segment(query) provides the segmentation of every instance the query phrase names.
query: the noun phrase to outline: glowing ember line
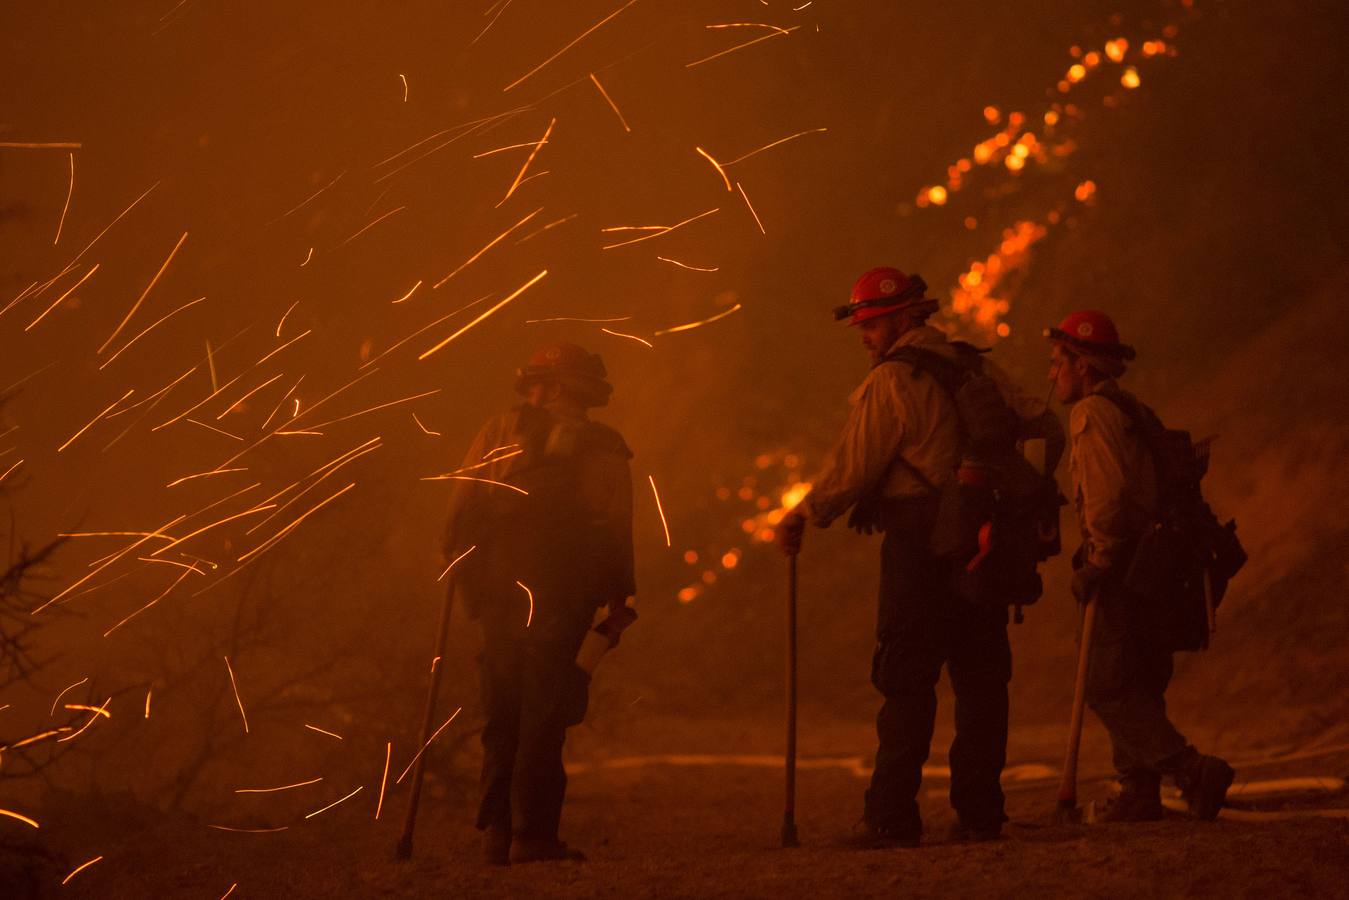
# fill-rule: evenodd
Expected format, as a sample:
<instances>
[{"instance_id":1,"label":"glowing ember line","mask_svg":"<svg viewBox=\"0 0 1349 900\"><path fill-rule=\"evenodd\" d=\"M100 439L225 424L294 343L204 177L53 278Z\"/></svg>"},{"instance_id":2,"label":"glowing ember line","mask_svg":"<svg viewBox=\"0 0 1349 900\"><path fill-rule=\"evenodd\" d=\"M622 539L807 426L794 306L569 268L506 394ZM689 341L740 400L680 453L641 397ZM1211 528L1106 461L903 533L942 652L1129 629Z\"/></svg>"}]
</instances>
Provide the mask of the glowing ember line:
<instances>
[{"instance_id":1,"label":"glowing ember line","mask_svg":"<svg viewBox=\"0 0 1349 900\"><path fill-rule=\"evenodd\" d=\"M68 710L83 711L89 711L107 718L111 718L110 714L107 710L100 707L95 707L82 704L67 704L63 707Z\"/></svg>"},{"instance_id":2,"label":"glowing ember line","mask_svg":"<svg viewBox=\"0 0 1349 900\"><path fill-rule=\"evenodd\" d=\"M65 877L61 883L64 886L78 874L96 863L104 859L104 856L100 855L80 865L73 870Z\"/></svg>"},{"instance_id":3,"label":"glowing ember line","mask_svg":"<svg viewBox=\"0 0 1349 900\"><path fill-rule=\"evenodd\" d=\"M306 376L302 374L295 384L281 399L262 425L262 429L266 429L272 420L292 394L299 386Z\"/></svg>"},{"instance_id":4,"label":"glowing ember line","mask_svg":"<svg viewBox=\"0 0 1349 900\"><path fill-rule=\"evenodd\" d=\"M554 317L542 319L529 319L525 320L525 324L549 323L554 322L572 322L596 324L630 321L633 317L631 316L623 316L621 317L595 318L565 317Z\"/></svg>"},{"instance_id":5,"label":"glowing ember line","mask_svg":"<svg viewBox=\"0 0 1349 900\"><path fill-rule=\"evenodd\" d=\"M186 418L198 409L227 389L240 379L244 373L240 373L225 384L217 388L208 396L173 418L151 428L152 432L157 431Z\"/></svg>"},{"instance_id":6,"label":"glowing ember line","mask_svg":"<svg viewBox=\"0 0 1349 900\"><path fill-rule=\"evenodd\" d=\"M184 420L189 423L194 424L235 440L241 442L245 439L242 436L236 435L214 426L194 418L189 417Z\"/></svg>"},{"instance_id":7,"label":"glowing ember line","mask_svg":"<svg viewBox=\"0 0 1349 900\"><path fill-rule=\"evenodd\" d=\"M89 677L87 675L85 678L67 687L60 692L54 700L51 708L50 715L54 716L55 709L61 698L67 693L74 688L89 681Z\"/></svg>"},{"instance_id":8,"label":"glowing ember line","mask_svg":"<svg viewBox=\"0 0 1349 900\"><path fill-rule=\"evenodd\" d=\"M527 147L536 148L548 142L545 140L539 141L531 141L504 146L473 155L472 159L477 159L516 149L521 149Z\"/></svg>"},{"instance_id":9,"label":"glowing ember line","mask_svg":"<svg viewBox=\"0 0 1349 900\"><path fill-rule=\"evenodd\" d=\"M314 731L334 738L338 740L343 740L342 736L310 724L305 724L304 727Z\"/></svg>"},{"instance_id":10,"label":"glowing ember line","mask_svg":"<svg viewBox=\"0 0 1349 900\"><path fill-rule=\"evenodd\" d=\"M0 142L0 148L7 149L78 149L82 148L82 143L78 142Z\"/></svg>"},{"instance_id":11,"label":"glowing ember line","mask_svg":"<svg viewBox=\"0 0 1349 900\"><path fill-rule=\"evenodd\" d=\"M284 373L279 373L246 393L237 400L223 412L216 417L216 421L219 421L246 402L252 396L284 376Z\"/></svg>"},{"instance_id":12,"label":"glowing ember line","mask_svg":"<svg viewBox=\"0 0 1349 900\"><path fill-rule=\"evenodd\" d=\"M709 30L744 27L756 27L769 29L784 34L788 33L788 29L784 29L778 26L764 23L741 22L737 23L713 24L705 26Z\"/></svg>"},{"instance_id":13,"label":"glowing ember line","mask_svg":"<svg viewBox=\"0 0 1349 900\"><path fill-rule=\"evenodd\" d=\"M540 228L526 235L516 242L517 246L557 226L565 223L579 217L580 213L575 213L547 224Z\"/></svg>"},{"instance_id":14,"label":"glowing ember line","mask_svg":"<svg viewBox=\"0 0 1349 900\"><path fill-rule=\"evenodd\" d=\"M402 296L396 300L390 301L394 304L403 303L409 299L423 283L423 281L418 279L417 283Z\"/></svg>"},{"instance_id":15,"label":"glowing ember line","mask_svg":"<svg viewBox=\"0 0 1349 900\"><path fill-rule=\"evenodd\" d=\"M224 658L233 691L243 722L245 734L249 734L249 728L243 704L239 694L235 677L227 656Z\"/></svg>"},{"instance_id":16,"label":"glowing ember line","mask_svg":"<svg viewBox=\"0 0 1349 900\"><path fill-rule=\"evenodd\" d=\"M439 480L490 466L498 462L523 454L525 451L522 449L518 449L511 452L495 456L489 455L490 458L486 458L481 462L462 467L449 473L444 476L435 476L421 480Z\"/></svg>"},{"instance_id":17,"label":"glowing ember line","mask_svg":"<svg viewBox=\"0 0 1349 900\"><path fill-rule=\"evenodd\" d=\"M423 753L439 735L462 711L462 707L460 707L432 734L410 761L405 769L400 776L396 779L395 784L400 784Z\"/></svg>"},{"instance_id":18,"label":"glowing ember line","mask_svg":"<svg viewBox=\"0 0 1349 900\"><path fill-rule=\"evenodd\" d=\"M58 306L96 272L99 268L99 264L95 264L82 278L66 291L25 328L25 333L34 327L53 310Z\"/></svg>"},{"instance_id":19,"label":"glowing ember line","mask_svg":"<svg viewBox=\"0 0 1349 900\"><path fill-rule=\"evenodd\" d=\"M288 830L288 826L284 826L268 828L241 828L212 824L208 824L207 827L218 830L240 833L274 833Z\"/></svg>"},{"instance_id":20,"label":"glowing ember line","mask_svg":"<svg viewBox=\"0 0 1349 900\"><path fill-rule=\"evenodd\" d=\"M660 229L654 233L641 236L630 240L603 246L602 249L611 249L643 241L662 236L692 222L719 211L719 208L714 208L684 220L672 226L655 226ZM640 226L645 229L648 226Z\"/></svg>"},{"instance_id":21,"label":"glowing ember line","mask_svg":"<svg viewBox=\"0 0 1349 900\"><path fill-rule=\"evenodd\" d=\"M744 43L735 46L687 64L685 68L690 68L716 59L733 52L779 36L789 34L802 26L793 26L793 27L776 31Z\"/></svg>"},{"instance_id":22,"label":"glowing ember line","mask_svg":"<svg viewBox=\"0 0 1349 900\"><path fill-rule=\"evenodd\" d=\"M419 336L434 327L462 312L490 298L492 294L488 294L460 308L433 321L395 343L387 349L363 364L360 368L367 368L407 343L414 338Z\"/></svg>"},{"instance_id":23,"label":"glowing ember line","mask_svg":"<svg viewBox=\"0 0 1349 900\"><path fill-rule=\"evenodd\" d=\"M156 564L165 564L181 568L199 574L204 575L207 573L190 563L184 563L176 560L160 559L152 557L137 557L137 561Z\"/></svg>"},{"instance_id":24,"label":"glowing ember line","mask_svg":"<svg viewBox=\"0 0 1349 900\"><path fill-rule=\"evenodd\" d=\"M495 238L458 267L432 286L433 290L437 289L457 274L465 269L512 232L533 218L543 208L540 207L529 214Z\"/></svg>"},{"instance_id":25,"label":"glowing ember line","mask_svg":"<svg viewBox=\"0 0 1349 900\"><path fill-rule=\"evenodd\" d=\"M71 731L72 729L68 727L61 727L38 734L17 742L11 745L0 746L0 752L11 749L15 749L32 744L53 736Z\"/></svg>"},{"instance_id":26,"label":"glowing ember line","mask_svg":"<svg viewBox=\"0 0 1349 900\"><path fill-rule=\"evenodd\" d=\"M714 272L719 271L719 267L700 267L687 264L673 259L657 256L658 260L667 262L675 265L679 267L691 270L705 272Z\"/></svg>"},{"instance_id":27,"label":"glowing ember line","mask_svg":"<svg viewBox=\"0 0 1349 900\"><path fill-rule=\"evenodd\" d=\"M335 419L320 423L306 426L311 429L318 429L354 418L376 411L439 393L443 389L434 389L429 391L387 402Z\"/></svg>"},{"instance_id":28,"label":"glowing ember line","mask_svg":"<svg viewBox=\"0 0 1349 900\"><path fill-rule=\"evenodd\" d=\"M87 245L72 261L72 263L78 261L90 249L115 225L157 187L160 182L156 182L127 207Z\"/></svg>"},{"instance_id":29,"label":"glowing ember line","mask_svg":"<svg viewBox=\"0 0 1349 900\"><path fill-rule=\"evenodd\" d=\"M241 563L260 554L276 544L302 523L306 519L356 486L353 482L313 507L286 526L262 544L240 557L237 561Z\"/></svg>"},{"instance_id":30,"label":"glowing ember line","mask_svg":"<svg viewBox=\"0 0 1349 900\"><path fill-rule=\"evenodd\" d=\"M283 351L295 343L312 333L312 329L308 329L300 334L279 346L265 355L252 365L249 369L259 367L272 357Z\"/></svg>"},{"instance_id":31,"label":"glowing ember line","mask_svg":"<svg viewBox=\"0 0 1349 900\"><path fill-rule=\"evenodd\" d=\"M355 233L334 247L334 250L346 245L382 221L399 212L406 208L406 206L400 206L378 217L363 227Z\"/></svg>"},{"instance_id":32,"label":"glowing ember line","mask_svg":"<svg viewBox=\"0 0 1349 900\"><path fill-rule=\"evenodd\" d=\"M381 814L391 757L391 742L386 742L386 760L382 777L378 802L374 818L377 822Z\"/></svg>"},{"instance_id":33,"label":"glowing ember line","mask_svg":"<svg viewBox=\"0 0 1349 900\"><path fill-rule=\"evenodd\" d=\"M166 487L172 487L190 480L235 472L247 471L247 467L236 467L238 468L216 469L181 477L167 484Z\"/></svg>"},{"instance_id":34,"label":"glowing ember line","mask_svg":"<svg viewBox=\"0 0 1349 900\"><path fill-rule=\"evenodd\" d=\"M300 301L298 300L293 302L280 319L275 330L275 336L280 339L282 327L289 315L294 309Z\"/></svg>"},{"instance_id":35,"label":"glowing ember line","mask_svg":"<svg viewBox=\"0 0 1349 900\"><path fill-rule=\"evenodd\" d=\"M595 24L545 60L515 81L503 88L503 92L508 92L515 87L536 73L599 28L633 5L638 0L629 0L623 6Z\"/></svg>"},{"instance_id":36,"label":"glowing ember line","mask_svg":"<svg viewBox=\"0 0 1349 900\"><path fill-rule=\"evenodd\" d=\"M162 317L137 335L124 345L98 367L100 371L110 364L127 349L146 334L176 314L208 299L204 296L179 307Z\"/></svg>"},{"instance_id":37,"label":"glowing ember line","mask_svg":"<svg viewBox=\"0 0 1349 900\"><path fill-rule=\"evenodd\" d=\"M736 164L774 147L808 134L826 132L828 128L820 127L821 128L810 129L787 136L743 155L725 164L728 166Z\"/></svg>"},{"instance_id":38,"label":"glowing ember line","mask_svg":"<svg viewBox=\"0 0 1349 900\"><path fill-rule=\"evenodd\" d=\"M731 183L721 164L706 151L699 147L695 147L696 152L708 160L722 178L729 193L732 189Z\"/></svg>"},{"instance_id":39,"label":"glowing ember line","mask_svg":"<svg viewBox=\"0 0 1349 900\"><path fill-rule=\"evenodd\" d=\"M152 693L152 688L146 690L147 691L144 709L144 718L148 720L150 716L150 712Z\"/></svg>"},{"instance_id":40,"label":"glowing ember line","mask_svg":"<svg viewBox=\"0 0 1349 900\"><path fill-rule=\"evenodd\" d=\"M311 477L320 472L324 474L289 500L270 515L245 533L250 535L321 484L325 480L343 467L359 458L380 448L380 438L375 438L364 445L346 453L337 459L311 473L306 478ZM305 479L301 479L269 498L274 500L301 483Z\"/></svg>"},{"instance_id":41,"label":"glowing ember line","mask_svg":"<svg viewBox=\"0 0 1349 900\"><path fill-rule=\"evenodd\" d=\"M534 600L532 591L528 586L517 580L516 584L524 590L527 596L529 606L525 628L530 627L534 610Z\"/></svg>"},{"instance_id":42,"label":"glowing ember line","mask_svg":"<svg viewBox=\"0 0 1349 900\"><path fill-rule=\"evenodd\" d=\"M484 12L484 15L491 14L495 8L496 14L478 35L470 42L470 46L477 43L495 24L501 15L510 4L511 0L505 0L504 3L495 3Z\"/></svg>"},{"instance_id":43,"label":"glowing ember line","mask_svg":"<svg viewBox=\"0 0 1349 900\"><path fill-rule=\"evenodd\" d=\"M217 376L211 344L208 339L205 344L206 348L206 356L213 392L218 390Z\"/></svg>"},{"instance_id":44,"label":"glowing ember line","mask_svg":"<svg viewBox=\"0 0 1349 900\"><path fill-rule=\"evenodd\" d=\"M441 582L453 568L457 564L476 549L476 545L473 545L453 560L437 578L437 582Z\"/></svg>"},{"instance_id":45,"label":"glowing ember line","mask_svg":"<svg viewBox=\"0 0 1349 900\"><path fill-rule=\"evenodd\" d=\"M316 191L300 203L285 213L268 223L269 225L283 218L285 218L302 208L310 202L333 186L342 177L346 174L345 170L330 182Z\"/></svg>"},{"instance_id":46,"label":"glowing ember line","mask_svg":"<svg viewBox=\"0 0 1349 900\"><path fill-rule=\"evenodd\" d=\"M233 792L237 794L244 793L270 793L284 791L317 783L322 781L323 777L317 777L310 780L278 787L262 789L237 789Z\"/></svg>"},{"instance_id":47,"label":"glowing ember line","mask_svg":"<svg viewBox=\"0 0 1349 900\"><path fill-rule=\"evenodd\" d=\"M630 339L637 342L641 343L649 348L654 347L652 343L638 336L630 334L614 331L610 329L601 327L600 331L612 335Z\"/></svg>"},{"instance_id":48,"label":"glowing ember line","mask_svg":"<svg viewBox=\"0 0 1349 900\"><path fill-rule=\"evenodd\" d=\"M92 420L77 432L62 445L57 450L58 453L62 451L115 407L134 393L134 389L129 390L120 398L101 412Z\"/></svg>"},{"instance_id":49,"label":"glowing ember line","mask_svg":"<svg viewBox=\"0 0 1349 900\"><path fill-rule=\"evenodd\" d=\"M555 116L550 122L543 136L534 146L504 197L495 206L499 207L509 199L522 182L529 167L543 146L548 143L548 139L556 122Z\"/></svg>"},{"instance_id":50,"label":"glowing ember line","mask_svg":"<svg viewBox=\"0 0 1349 900\"><path fill-rule=\"evenodd\" d=\"M58 743L71 741L76 738L91 726L100 716L96 713L79 729L73 733L61 738L56 739ZM101 707L101 711L106 715L106 708L112 699L110 696Z\"/></svg>"},{"instance_id":51,"label":"glowing ember line","mask_svg":"<svg viewBox=\"0 0 1349 900\"><path fill-rule=\"evenodd\" d=\"M409 86L405 75L400 73L399 77L402 82L404 91L403 98L404 103L408 103L408 98Z\"/></svg>"},{"instance_id":52,"label":"glowing ember line","mask_svg":"<svg viewBox=\"0 0 1349 900\"><path fill-rule=\"evenodd\" d=\"M107 638L115 631L137 616L154 606L170 593L191 573L206 574L193 567L188 567L174 582L159 595L143 606L130 614L103 633L103 637Z\"/></svg>"},{"instance_id":53,"label":"glowing ember line","mask_svg":"<svg viewBox=\"0 0 1349 900\"><path fill-rule=\"evenodd\" d=\"M314 248L312 245L308 250L307 254L305 258L302 262L299 267L303 268L312 260L314 253Z\"/></svg>"},{"instance_id":54,"label":"glowing ember line","mask_svg":"<svg viewBox=\"0 0 1349 900\"><path fill-rule=\"evenodd\" d=\"M329 805L308 814L303 818L308 819L318 815L338 805L358 793L363 789L362 785L347 795Z\"/></svg>"},{"instance_id":55,"label":"glowing ember line","mask_svg":"<svg viewBox=\"0 0 1349 900\"><path fill-rule=\"evenodd\" d=\"M10 818L26 823L36 829L40 827L36 821L26 816L11 810L0 808L0 816L4 816Z\"/></svg>"},{"instance_id":56,"label":"glowing ember line","mask_svg":"<svg viewBox=\"0 0 1349 900\"><path fill-rule=\"evenodd\" d=\"M733 307L706 319L654 332L653 335L656 336L690 330L716 321L730 315L741 308L741 304L737 303Z\"/></svg>"},{"instance_id":57,"label":"glowing ember line","mask_svg":"<svg viewBox=\"0 0 1349 900\"><path fill-rule=\"evenodd\" d=\"M74 156L72 151L69 155L70 178L67 197L58 223L58 227L54 241L54 245L59 244L59 242L65 218L73 195L74 175Z\"/></svg>"},{"instance_id":58,"label":"glowing ember line","mask_svg":"<svg viewBox=\"0 0 1349 900\"><path fill-rule=\"evenodd\" d=\"M429 430L420 420L414 411L412 414L414 421L425 434L432 436L441 436L441 433Z\"/></svg>"},{"instance_id":59,"label":"glowing ember line","mask_svg":"<svg viewBox=\"0 0 1349 900\"><path fill-rule=\"evenodd\" d=\"M489 479L458 475L449 475L431 476L420 479L425 481L438 480L458 480L469 481L488 484L509 489L523 495L528 495L528 491L509 484Z\"/></svg>"},{"instance_id":60,"label":"glowing ember line","mask_svg":"<svg viewBox=\"0 0 1349 900\"><path fill-rule=\"evenodd\" d=\"M188 236L188 232L184 232L162 265L138 299L113 332L96 351L101 354L122 330L138 309L168 267Z\"/></svg>"},{"instance_id":61,"label":"glowing ember line","mask_svg":"<svg viewBox=\"0 0 1349 900\"><path fill-rule=\"evenodd\" d=\"M25 462L25 459L20 459L2 474L0 474L0 483L7 479L9 475Z\"/></svg>"},{"instance_id":62,"label":"glowing ember line","mask_svg":"<svg viewBox=\"0 0 1349 900\"><path fill-rule=\"evenodd\" d=\"M590 80L594 83L599 92L618 118L625 131L630 133L631 129L625 119L619 108L604 88L593 72L589 76Z\"/></svg>"},{"instance_id":63,"label":"glowing ember line","mask_svg":"<svg viewBox=\"0 0 1349 900\"><path fill-rule=\"evenodd\" d=\"M226 900L234 891L237 887L239 883L235 882L230 887L222 896L219 900Z\"/></svg>"},{"instance_id":64,"label":"glowing ember line","mask_svg":"<svg viewBox=\"0 0 1349 900\"><path fill-rule=\"evenodd\" d=\"M505 298L437 344L418 356L419 361L423 360L435 353L515 299L546 276L548 271L546 268Z\"/></svg>"},{"instance_id":65,"label":"glowing ember line","mask_svg":"<svg viewBox=\"0 0 1349 900\"><path fill-rule=\"evenodd\" d=\"M154 551L151 555L155 556L196 536L218 526L243 517L273 508L276 504L268 504L251 508L242 512L214 522L173 541L158 550Z\"/></svg>"},{"instance_id":66,"label":"glowing ember line","mask_svg":"<svg viewBox=\"0 0 1349 900\"><path fill-rule=\"evenodd\" d=\"M649 475L649 480L664 532L667 547L671 547L671 540L667 522L656 486L653 475Z\"/></svg>"},{"instance_id":67,"label":"glowing ember line","mask_svg":"<svg viewBox=\"0 0 1349 900\"><path fill-rule=\"evenodd\" d=\"M767 235L759 218L741 184L737 181L736 188L740 193L747 207L751 213L762 234Z\"/></svg>"},{"instance_id":68,"label":"glowing ember line","mask_svg":"<svg viewBox=\"0 0 1349 900\"><path fill-rule=\"evenodd\" d=\"M184 520L188 516L179 516L155 531L144 535L127 547L110 556L96 568L88 574L63 590L32 611L29 615L36 615L57 602L70 593L154 536L163 537L162 531L175 525Z\"/></svg>"}]
</instances>

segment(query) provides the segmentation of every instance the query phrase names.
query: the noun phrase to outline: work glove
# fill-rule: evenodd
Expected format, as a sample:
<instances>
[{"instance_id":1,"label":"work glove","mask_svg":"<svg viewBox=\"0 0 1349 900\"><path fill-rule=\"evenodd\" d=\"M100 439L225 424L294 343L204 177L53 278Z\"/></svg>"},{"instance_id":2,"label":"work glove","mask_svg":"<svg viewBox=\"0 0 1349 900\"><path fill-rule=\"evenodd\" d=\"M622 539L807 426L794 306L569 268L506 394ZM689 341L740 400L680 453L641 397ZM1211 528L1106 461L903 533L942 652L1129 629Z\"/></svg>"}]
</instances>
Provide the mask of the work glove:
<instances>
[{"instance_id":1,"label":"work glove","mask_svg":"<svg viewBox=\"0 0 1349 900\"><path fill-rule=\"evenodd\" d=\"M786 514L775 529L775 542L781 551L788 556L797 556L800 551L806 523L805 517L798 512L793 511Z\"/></svg>"},{"instance_id":2,"label":"work glove","mask_svg":"<svg viewBox=\"0 0 1349 900\"><path fill-rule=\"evenodd\" d=\"M1085 604L1098 593L1108 574L1108 570L1088 563L1075 570L1071 584L1071 590L1074 597L1079 603Z\"/></svg>"}]
</instances>

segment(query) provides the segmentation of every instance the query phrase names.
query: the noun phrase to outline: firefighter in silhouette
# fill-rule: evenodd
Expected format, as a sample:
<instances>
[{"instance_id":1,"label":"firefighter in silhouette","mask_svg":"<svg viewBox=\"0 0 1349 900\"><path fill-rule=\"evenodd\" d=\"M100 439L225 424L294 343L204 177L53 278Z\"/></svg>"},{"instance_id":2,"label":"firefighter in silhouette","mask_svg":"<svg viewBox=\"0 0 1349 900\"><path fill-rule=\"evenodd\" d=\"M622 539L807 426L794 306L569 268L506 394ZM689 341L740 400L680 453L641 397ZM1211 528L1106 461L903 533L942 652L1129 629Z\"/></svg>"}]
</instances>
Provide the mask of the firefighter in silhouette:
<instances>
[{"instance_id":1,"label":"firefighter in silhouette","mask_svg":"<svg viewBox=\"0 0 1349 900\"><path fill-rule=\"evenodd\" d=\"M926 320L938 309L921 278L889 267L867 271L854 285L850 303L834 312L858 328L873 369L850 398L851 410L843 432L805 499L781 520L776 539L786 554L798 553L807 522L823 528L852 507L849 524L864 531L883 530L877 637L871 681L885 699L877 718L878 748L873 776L865 797L861 831L852 842L865 847L917 846L923 830L916 797L935 725L936 685L945 664L956 695L956 737L950 749L951 802L959 818L951 837L961 841L998 838L1005 816L999 777L1005 763L1011 654L1006 630L1009 605L1032 601L1040 594L1033 547L1018 584L995 577L973 592L958 589L961 573L979 571L979 553L990 551L986 529L981 540L961 522L960 493L990 497L989 480L1024 474L1011 457L1028 466L1018 448L1021 439L1044 438L1046 467L1051 474L1063 451L1063 429L1044 403L1018 390L1005 372L968 344L954 343ZM1048 480L1033 473L1041 494Z\"/></svg>"},{"instance_id":2,"label":"firefighter in silhouette","mask_svg":"<svg viewBox=\"0 0 1349 900\"><path fill-rule=\"evenodd\" d=\"M1069 420L1072 484L1083 542L1074 557L1072 592L1081 604L1098 597L1085 699L1109 731L1122 792L1101 815L1106 821L1140 821L1161 819L1160 785L1163 776L1170 776L1182 790L1194 815L1209 820L1218 814L1234 776L1231 767L1221 758L1198 754L1167 717L1164 695L1173 671L1173 643L1149 597L1139 596L1124 583L1142 537L1156 523L1160 497L1157 462L1144 434L1145 416L1156 417L1117 383L1136 351L1120 342L1115 323L1103 312L1087 310L1073 313L1045 333L1052 345L1049 378L1059 401L1072 407Z\"/></svg>"},{"instance_id":3,"label":"firefighter in silhouette","mask_svg":"<svg viewBox=\"0 0 1349 900\"><path fill-rule=\"evenodd\" d=\"M589 674L576 660L600 607L611 607L610 627L636 618L625 603L634 593L630 451L618 431L589 419L587 410L607 404L612 388L600 357L570 343L540 348L519 372L515 387L525 402L489 420L479 432L454 478L443 550L448 562L461 558L453 573L470 615L480 621L484 638L481 678L484 711L482 795L476 826L483 831L484 860L493 864L584 858L559 840L558 831L566 783L561 754L567 728L582 721L587 705Z\"/></svg>"}]
</instances>

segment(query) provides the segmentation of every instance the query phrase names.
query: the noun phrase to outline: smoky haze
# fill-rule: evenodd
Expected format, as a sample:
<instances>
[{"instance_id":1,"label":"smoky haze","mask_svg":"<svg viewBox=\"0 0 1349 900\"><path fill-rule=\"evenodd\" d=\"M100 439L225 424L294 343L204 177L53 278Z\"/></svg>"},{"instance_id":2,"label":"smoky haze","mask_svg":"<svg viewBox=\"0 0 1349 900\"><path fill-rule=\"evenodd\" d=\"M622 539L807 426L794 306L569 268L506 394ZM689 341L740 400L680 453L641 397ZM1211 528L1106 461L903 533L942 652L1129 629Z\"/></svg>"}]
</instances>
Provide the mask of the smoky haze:
<instances>
[{"instance_id":1,"label":"smoky haze","mask_svg":"<svg viewBox=\"0 0 1349 900\"><path fill-rule=\"evenodd\" d=\"M1326 696L1315 673L1345 671L1344 399L1346 172L1342 17L1331 3L1290 10L1231 3L634 2L573 45L569 43L622 6L610 0L462 4L369 2L241 4L9 3L0 14L0 293L6 433L0 465L16 539L37 547L67 532L189 533L299 482L277 505L206 532L154 563L152 541L61 598L31 640L43 667L5 687L0 733L7 741L46 729L52 696L88 676L64 701L112 710L15 796L132 792L146 806L266 825L307 809L241 807L232 789L305 769L373 793L388 741L396 771L411 758L442 585L439 545L447 483L422 479L455 469L480 422L513 402L514 371L540 343L571 340L603 355L616 391L602 418L633 446L640 619L604 671L578 748L601 755L640 740L679 746L681 723L707 716L757 734L776 728L784 564L760 538L785 489L809 478L830 444L867 362L854 334L829 316L861 271L881 264L921 273L944 303L943 325L987 346L1034 392L1047 390L1042 329L1077 307L1108 309L1140 356L1126 382L1178 426L1220 435L1208 489L1221 514L1237 516L1254 558L1224 608L1225 642L1186 680L1226 685L1213 728L1242 729L1256 708L1292 734L1343 728L1343 696ZM868 682L877 548L840 527L810 535L802 564L803 695L819 717L864 727L876 704ZM1059 722L1070 694L1072 615L1062 558L1049 564L1047 596L1015 634L1014 720ZM455 617L444 716L466 706L434 757L449 791L469 796L475 707L473 627ZM70 537L43 571L45 596L59 595L136 536ZM1016 169L1006 147L960 171L1018 112L1037 141ZM1002 271L989 296L962 312L957 302L993 272ZM423 360L421 356L546 271L531 287ZM351 450L360 454L309 490L319 468ZM248 554L312 509L314 513L255 558ZM657 485L673 543L668 548L648 477ZM1099 60L1074 81L1066 73L1093 49ZM1122 61L1101 57L1105 42L1123 37ZM686 746L716 746L725 734L700 732ZM236 378L188 417L167 423Z\"/></svg>"}]
</instances>

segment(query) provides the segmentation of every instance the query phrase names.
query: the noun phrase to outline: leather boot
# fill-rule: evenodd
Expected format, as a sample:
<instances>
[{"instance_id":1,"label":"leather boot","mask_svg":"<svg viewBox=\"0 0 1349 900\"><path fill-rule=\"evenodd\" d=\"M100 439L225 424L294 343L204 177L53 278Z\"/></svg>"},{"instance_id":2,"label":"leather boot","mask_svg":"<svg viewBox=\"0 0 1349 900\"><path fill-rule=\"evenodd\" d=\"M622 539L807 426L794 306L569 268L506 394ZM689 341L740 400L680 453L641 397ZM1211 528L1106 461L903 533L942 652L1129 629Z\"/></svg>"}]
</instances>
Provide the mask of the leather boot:
<instances>
[{"instance_id":1,"label":"leather boot","mask_svg":"<svg viewBox=\"0 0 1349 900\"><path fill-rule=\"evenodd\" d=\"M1235 777L1235 772L1226 761L1216 756L1204 755L1198 757L1186 771L1175 778L1192 815L1202 820L1214 820L1225 803L1227 792Z\"/></svg>"}]
</instances>

